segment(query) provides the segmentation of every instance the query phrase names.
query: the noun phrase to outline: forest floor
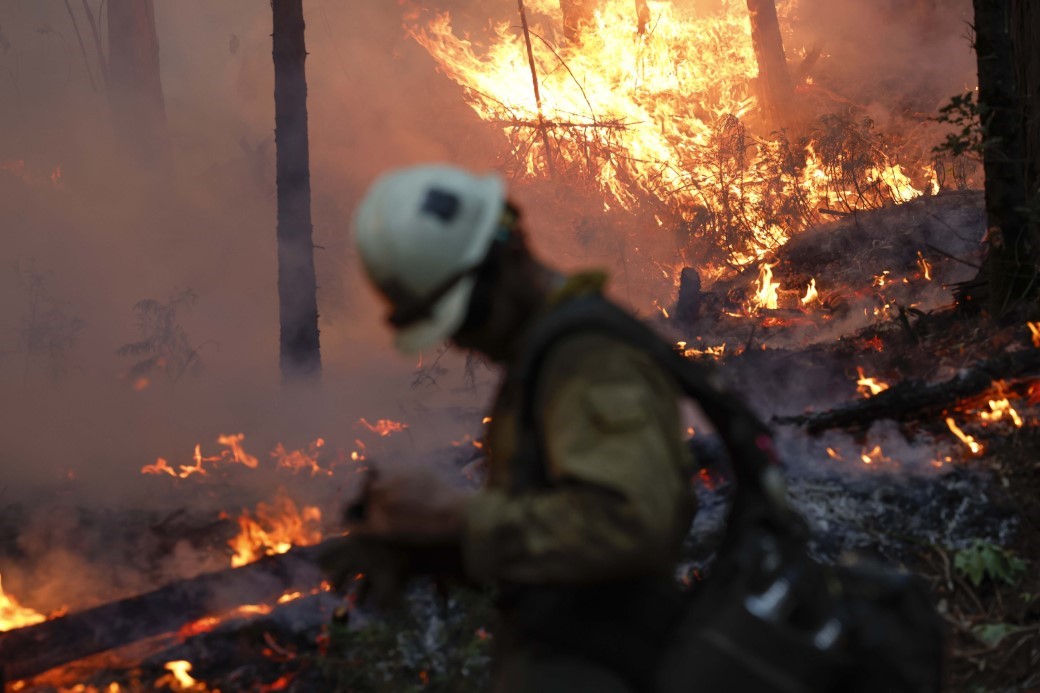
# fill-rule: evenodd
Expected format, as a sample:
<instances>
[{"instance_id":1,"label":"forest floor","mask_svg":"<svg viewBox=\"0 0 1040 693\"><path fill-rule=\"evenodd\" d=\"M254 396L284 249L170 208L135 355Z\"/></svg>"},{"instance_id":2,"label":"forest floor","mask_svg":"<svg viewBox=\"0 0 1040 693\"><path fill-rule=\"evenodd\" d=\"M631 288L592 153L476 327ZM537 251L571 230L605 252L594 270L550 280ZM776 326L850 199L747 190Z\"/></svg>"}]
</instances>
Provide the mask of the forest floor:
<instances>
[{"instance_id":1,"label":"forest floor","mask_svg":"<svg viewBox=\"0 0 1040 693\"><path fill-rule=\"evenodd\" d=\"M946 691L981 692L1040 691L1040 397L1040 373L993 374L993 386L975 396L948 401L937 409L812 435L793 423L776 424L788 470L791 500L812 528L814 556L834 562L850 553L865 554L916 573L928 582L949 634ZM700 317L681 326L674 318L655 320L660 332L696 351L690 358L718 361L726 375L768 419L818 412L869 397L859 382L868 377L893 388L901 381L940 382L999 354L1036 349L1028 321L1040 319L1040 309L1027 309L1000 323L953 305L951 286L973 276L983 218L978 193L953 193L853 217L801 235L776 254L774 278L781 286L777 308L747 309L757 272L742 274L704 290ZM351 607L331 593L320 593L269 609L266 614L233 617L204 630L189 630L68 665L12 689L69 692L172 690L211 691L487 691L491 644L494 637L489 594L468 591L440 592L420 585L407 596L407 608L391 616ZM127 511L105 521L192 536L220 551L232 529L189 506L204 486L196 486L178 496L189 510L173 527L160 516L134 517ZM726 502L710 477L697 485L703 508L691 534L684 570L710 573L711 548L724 521ZM431 451L441 464L470 475L474 467L472 448ZM0 511L0 524L17 525L20 515L11 503ZM947 418L981 446L976 453L954 435ZM191 662L190 680L176 675L170 661ZM813 279L820 298L803 306L800 299ZM1006 410L990 404L1006 398L1022 425Z\"/></svg>"}]
</instances>

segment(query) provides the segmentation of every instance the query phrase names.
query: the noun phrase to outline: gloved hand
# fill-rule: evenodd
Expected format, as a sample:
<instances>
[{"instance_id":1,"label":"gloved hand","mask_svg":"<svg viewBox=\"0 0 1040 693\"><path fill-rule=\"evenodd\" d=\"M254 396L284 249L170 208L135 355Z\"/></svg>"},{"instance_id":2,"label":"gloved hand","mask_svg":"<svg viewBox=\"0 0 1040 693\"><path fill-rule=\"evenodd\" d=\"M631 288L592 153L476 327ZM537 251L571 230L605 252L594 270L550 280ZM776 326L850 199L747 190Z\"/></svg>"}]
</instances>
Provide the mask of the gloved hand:
<instances>
[{"instance_id":1,"label":"gloved hand","mask_svg":"<svg viewBox=\"0 0 1040 693\"><path fill-rule=\"evenodd\" d=\"M465 581L464 570L460 543L453 541L418 544L410 541L368 535L364 536L346 536L332 542L318 557L319 565L335 591L346 592L356 585L355 595L359 603L372 603L381 610L388 610L398 606L408 579L419 576L432 576L440 582Z\"/></svg>"},{"instance_id":2,"label":"gloved hand","mask_svg":"<svg viewBox=\"0 0 1040 693\"><path fill-rule=\"evenodd\" d=\"M402 548L375 537L355 536L345 536L333 542L318 555L318 563L334 590L344 593L356 584L356 599L363 603L370 600L380 609L391 609L398 604L411 571L407 554Z\"/></svg>"}]
</instances>

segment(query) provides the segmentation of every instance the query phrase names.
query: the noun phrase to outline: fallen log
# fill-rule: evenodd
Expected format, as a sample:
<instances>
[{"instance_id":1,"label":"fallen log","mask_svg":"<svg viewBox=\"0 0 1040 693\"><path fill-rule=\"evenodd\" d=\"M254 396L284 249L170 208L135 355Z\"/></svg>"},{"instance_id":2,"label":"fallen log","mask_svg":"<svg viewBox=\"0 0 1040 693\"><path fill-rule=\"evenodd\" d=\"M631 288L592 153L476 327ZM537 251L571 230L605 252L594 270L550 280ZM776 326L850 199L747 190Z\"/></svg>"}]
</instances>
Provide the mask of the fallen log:
<instances>
[{"instance_id":1,"label":"fallen log","mask_svg":"<svg viewBox=\"0 0 1040 693\"><path fill-rule=\"evenodd\" d=\"M937 383L927 383L916 380L903 381L869 398L846 404L824 412L772 417L775 424L804 426L813 435L830 429L843 428L867 429L875 420L886 419L905 421L936 413L954 406L958 401L982 395L993 388L996 381L1009 380L1040 373L1040 349L1027 349L1008 353L964 369L951 379Z\"/></svg>"},{"instance_id":2,"label":"fallen log","mask_svg":"<svg viewBox=\"0 0 1040 693\"><path fill-rule=\"evenodd\" d=\"M284 554L266 557L243 567L204 574L168 585L151 592L102 605L26 627L0 633L0 681L11 682L31 677L88 656L130 644L151 637L177 631L183 626L208 615L218 615L248 604L271 603L287 591L308 591L320 585L322 576L316 562L317 555L329 542L309 547L296 548Z\"/></svg>"}]
</instances>

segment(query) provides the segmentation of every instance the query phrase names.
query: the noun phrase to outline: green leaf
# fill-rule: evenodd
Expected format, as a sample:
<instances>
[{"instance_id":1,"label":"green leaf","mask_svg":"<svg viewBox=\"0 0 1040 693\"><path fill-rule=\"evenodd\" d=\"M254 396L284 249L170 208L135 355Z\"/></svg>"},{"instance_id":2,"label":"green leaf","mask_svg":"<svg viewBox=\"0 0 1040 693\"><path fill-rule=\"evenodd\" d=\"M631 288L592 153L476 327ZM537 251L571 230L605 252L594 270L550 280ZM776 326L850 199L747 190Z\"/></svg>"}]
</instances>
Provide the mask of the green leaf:
<instances>
[{"instance_id":1,"label":"green leaf","mask_svg":"<svg viewBox=\"0 0 1040 693\"><path fill-rule=\"evenodd\" d=\"M1005 638L1010 635L1025 630L1025 628L1011 624L1005 623L995 623L991 624L980 624L973 627L972 630L973 635L985 644L991 647L995 647Z\"/></svg>"},{"instance_id":2,"label":"green leaf","mask_svg":"<svg viewBox=\"0 0 1040 693\"><path fill-rule=\"evenodd\" d=\"M992 582L1002 582L1009 585L1015 585L1027 571L1027 563L1002 547L977 538L968 548L958 551L954 558L954 566L957 572L966 577L976 588L987 578Z\"/></svg>"}]
</instances>

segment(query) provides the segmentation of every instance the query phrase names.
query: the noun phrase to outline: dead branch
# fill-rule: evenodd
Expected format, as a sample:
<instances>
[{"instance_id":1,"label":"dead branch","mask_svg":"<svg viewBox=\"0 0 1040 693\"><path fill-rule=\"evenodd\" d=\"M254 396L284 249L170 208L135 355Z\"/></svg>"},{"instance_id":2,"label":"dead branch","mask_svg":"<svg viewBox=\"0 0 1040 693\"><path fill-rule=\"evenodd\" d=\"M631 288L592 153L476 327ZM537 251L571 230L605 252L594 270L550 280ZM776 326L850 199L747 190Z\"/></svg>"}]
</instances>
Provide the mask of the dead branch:
<instances>
[{"instance_id":1,"label":"dead branch","mask_svg":"<svg viewBox=\"0 0 1040 693\"><path fill-rule=\"evenodd\" d=\"M804 426L813 435L834 428L867 429L875 420L888 419L903 421L924 417L953 407L961 400L980 396L994 387L995 381L1010 380L1040 373L1040 349L1028 349L1008 353L962 370L954 377L944 382L928 383L915 380L904 381L874 396L837 407L828 411L792 416L773 417L775 424Z\"/></svg>"},{"instance_id":2,"label":"dead branch","mask_svg":"<svg viewBox=\"0 0 1040 693\"><path fill-rule=\"evenodd\" d=\"M547 166L550 176L554 178L554 168L553 159L547 132L545 128L540 91L530 32L523 0L518 0L518 8L521 19L532 80L540 131L542 136Z\"/></svg>"}]
</instances>

